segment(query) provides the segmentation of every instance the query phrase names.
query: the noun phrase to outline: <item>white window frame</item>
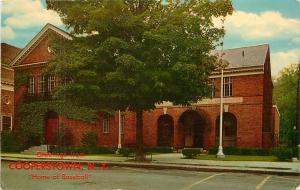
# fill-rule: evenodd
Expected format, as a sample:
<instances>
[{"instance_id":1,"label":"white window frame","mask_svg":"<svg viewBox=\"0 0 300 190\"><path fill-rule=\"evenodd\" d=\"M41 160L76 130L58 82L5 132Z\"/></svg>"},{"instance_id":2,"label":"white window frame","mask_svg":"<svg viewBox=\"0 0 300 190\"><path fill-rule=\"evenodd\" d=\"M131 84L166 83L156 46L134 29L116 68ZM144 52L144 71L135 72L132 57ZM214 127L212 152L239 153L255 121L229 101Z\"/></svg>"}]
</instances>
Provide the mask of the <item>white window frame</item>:
<instances>
[{"instance_id":1,"label":"white window frame","mask_svg":"<svg viewBox=\"0 0 300 190\"><path fill-rule=\"evenodd\" d=\"M233 94L232 90L233 92L232 86L233 88L232 77L224 77L223 80L223 96L225 97L229 97L233 95Z\"/></svg>"},{"instance_id":2,"label":"white window frame","mask_svg":"<svg viewBox=\"0 0 300 190\"><path fill-rule=\"evenodd\" d=\"M54 75L50 75L48 78L48 91L49 93L53 92L56 86L56 77Z\"/></svg>"},{"instance_id":3,"label":"white window frame","mask_svg":"<svg viewBox=\"0 0 300 190\"><path fill-rule=\"evenodd\" d=\"M60 85L65 85L73 83L73 79L69 77L64 77L62 78L60 83L62 84Z\"/></svg>"},{"instance_id":4,"label":"white window frame","mask_svg":"<svg viewBox=\"0 0 300 190\"><path fill-rule=\"evenodd\" d=\"M125 124L125 115L121 115L121 134L124 134Z\"/></svg>"},{"instance_id":5,"label":"white window frame","mask_svg":"<svg viewBox=\"0 0 300 190\"><path fill-rule=\"evenodd\" d=\"M110 123L109 116L105 116L103 119L103 129L102 130L104 134L108 134L109 133Z\"/></svg>"},{"instance_id":6,"label":"white window frame","mask_svg":"<svg viewBox=\"0 0 300 190\"><path fill-rule=\"evenodd\" d=\"M46 91L46 85L47 81L46 79L48 78L44 77L46 76L40 75L38 77L38 94L44 94Z\"/></svg>"},{"instance_id":7,"label":"white window frame","mask_svg":"<svg viewBox=\"0 0 300 190\"><path fill-rule=\"evenodd\" d=\"M210 93L212 99L213 98L215 97L215 84L214 86L215 79L213 78L211 79L210 80L210 84L209 84L211 88L211 95Z\"/></svg>"},{"instance_id":8,"label":"white window frame","mask_svg":"<svg viewBox=\"0 0 300 190\"><path fill-rule=\"evenodd\" d=\"M13 119L12 121L12 115L1 115L1 132L3 129L3 117L9 117L10 119L10 127L9 127L11 131L12 129L12 123Z\"/></svg>"},{"instance_id":9,"label":"white window frame","mask_svg":"<svg viewBox=\"0 0 300 190\"><path fill-rule=\"evenodd\" d=\"M35 77L34 76L30 76L29 79L28 84L29 82L28 87L28 94L30 95L34 95L35 93Z\"/></svg>"}]
</instances>

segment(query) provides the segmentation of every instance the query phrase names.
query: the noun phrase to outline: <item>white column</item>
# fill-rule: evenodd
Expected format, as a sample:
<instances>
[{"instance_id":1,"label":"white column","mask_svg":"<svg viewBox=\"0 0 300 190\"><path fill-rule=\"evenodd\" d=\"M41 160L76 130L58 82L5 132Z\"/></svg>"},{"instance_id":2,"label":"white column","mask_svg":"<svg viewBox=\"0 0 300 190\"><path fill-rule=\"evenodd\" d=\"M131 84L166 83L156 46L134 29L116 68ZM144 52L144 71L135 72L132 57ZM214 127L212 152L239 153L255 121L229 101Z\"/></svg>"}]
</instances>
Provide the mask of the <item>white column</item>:
<instances>
[{"instance_id":1,"label":"white column","mask_svg":"<svg viewBox=\"0 0 300 190\"><path fill-rule=\"evenodd\" d=\"M119 109L119 120L118 118L119 122L118 139L118 149L122 148L121 141L122 140L121 137L121 113Z\"/></svg>"},{"instance_id":2,"label":"white column","mask_svg":"<svg viewBox=\"0 0 300 190\"><path fill-rule=\"evenodd\" d=\"M222 142L223 124L223 68L221 71L221 82L220 99L220 121L219 138L219 145L218 149L217 158L225 158L225 156L223 152Z\"/></svg>"}]
</instances>

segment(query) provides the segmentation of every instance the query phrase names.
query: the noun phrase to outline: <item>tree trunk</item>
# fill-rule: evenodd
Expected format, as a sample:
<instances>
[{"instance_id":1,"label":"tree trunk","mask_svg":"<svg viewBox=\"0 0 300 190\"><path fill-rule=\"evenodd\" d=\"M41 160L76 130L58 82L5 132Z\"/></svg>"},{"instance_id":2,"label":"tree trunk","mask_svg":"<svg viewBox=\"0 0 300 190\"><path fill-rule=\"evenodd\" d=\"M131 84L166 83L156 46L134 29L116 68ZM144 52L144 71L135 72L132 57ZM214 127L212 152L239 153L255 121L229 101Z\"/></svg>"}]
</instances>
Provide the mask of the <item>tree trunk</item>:
<instances>
[{"instance_id":1,"label":"tree trunk","mask_svg":"<svg viewBox=\"0 0 300 190\"><path fill-rule=\"evenodd\" d=\"M136 160L139 161L143 161L145 160L145 156L143 146L143 111L141 110L137 111L136 112Z\"/></svg>"}]
</instances>

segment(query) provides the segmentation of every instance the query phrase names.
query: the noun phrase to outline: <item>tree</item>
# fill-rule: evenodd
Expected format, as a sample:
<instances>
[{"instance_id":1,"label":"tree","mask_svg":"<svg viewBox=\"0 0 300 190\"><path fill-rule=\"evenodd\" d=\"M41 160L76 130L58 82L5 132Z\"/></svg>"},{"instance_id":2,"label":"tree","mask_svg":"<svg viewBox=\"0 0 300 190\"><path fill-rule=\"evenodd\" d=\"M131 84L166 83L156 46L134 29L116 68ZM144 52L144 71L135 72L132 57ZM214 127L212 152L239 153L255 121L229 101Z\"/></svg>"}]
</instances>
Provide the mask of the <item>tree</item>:
<instances>
[{"instance_id":1,"label":"tree","mask_svg":"<svg viewBox=\"0 0 300 190\"><path fill-rule=\"evenodd\" d=\"M278 107L280 114L280 141L285 144L289 146L295 146L297 143L296 138L296 131L295 127L297 126L297 97L298 75L298 66L294 64L288 67L284 68L280 73L279 77L275 80L274 85L274 94L273 92L275 102Z\"/></svg>"},{"instance_id":2,"label":"tree","mask_svg":"<svg viewBox=\"0 0 300 190\"><path fill-rule=\"evenodd\" d=\"M65 1L47 0L47 8L58 12L63 22L75 37L72 41L61 39L53 41L52 48L56 57L48 70L62 77L69 77L73 79L74 83L65 86L59 90L57 94L62 94L66 98L70 99L79 104L97 109L122 110L128 110L136 113L136 128L137 160L143 160L143 111L154 109L156 104L165 101L170 101L176 104L187 105L204 97L209 91L208 78L214 67L215 57L208 53L218 45L218 41L224 34L224 30L213 26L212 17L225 16L232 13L231 1L227 0L217 1L201 0L183 1L179 0L165 1L149 0L145 1L139 0L122 0L106 1L102 0L72 1Z\"/></svg>"}]
</instances>

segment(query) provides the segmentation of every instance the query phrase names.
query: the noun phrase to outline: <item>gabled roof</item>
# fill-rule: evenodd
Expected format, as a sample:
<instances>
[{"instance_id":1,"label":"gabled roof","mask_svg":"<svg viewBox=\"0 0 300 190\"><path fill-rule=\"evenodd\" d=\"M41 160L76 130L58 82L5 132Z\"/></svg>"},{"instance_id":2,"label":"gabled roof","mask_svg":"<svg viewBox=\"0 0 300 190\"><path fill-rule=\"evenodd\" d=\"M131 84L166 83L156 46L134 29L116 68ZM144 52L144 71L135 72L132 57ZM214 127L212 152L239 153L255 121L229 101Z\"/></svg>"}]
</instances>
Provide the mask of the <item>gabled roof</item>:
<instances>
[{"instance_id":1,"label":"gabled roof","mask_svg":"<svg viewBox=\"0 0 300 190\"><path fill-rule=\"evenodd\" d=\"M6 43L1 43L1 65L9 66L12 61L17 55L21 50L20 48L16 47Z\"/></svg>"},{"instance_id":2,"label":"gabled roof","mask_svg":"<svg viewBox=\"0 0 300 190\"><path fill-rule=\"evenodd\" d=\"M265 62L268 52L269 48L269 44L262 44L262 45L243 47L239 48L229 49L223 50L223 59L227 62L230 64L224 69L230 69L246 67L261 66L263 66ZM222 52L219 50L215 50L211 52L214 55L220 54Z\"/></svg>"},{"instance_id":3,"label":"gabled roof","mask_svg":"<svg viewBox=\"0 0 300 190\"><path fill-rule=\"evenodd\" d=\"M41 30L22 50L14 59L11 63L12 66L18 65L18 64L22 59L25 56L32 50L44 35L47 31L51 30L60 35L70 40L72 39L72 36L68 33L60 29L49 23L47 23Z\"/></svg>"}]
</instances>

